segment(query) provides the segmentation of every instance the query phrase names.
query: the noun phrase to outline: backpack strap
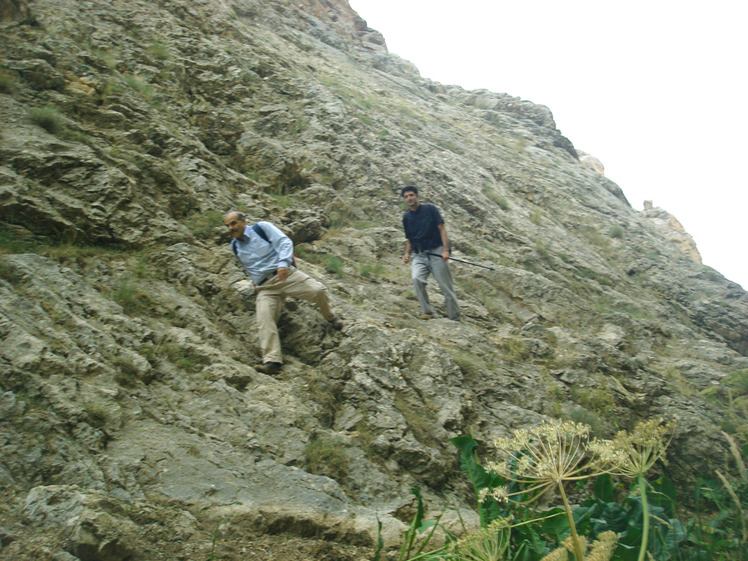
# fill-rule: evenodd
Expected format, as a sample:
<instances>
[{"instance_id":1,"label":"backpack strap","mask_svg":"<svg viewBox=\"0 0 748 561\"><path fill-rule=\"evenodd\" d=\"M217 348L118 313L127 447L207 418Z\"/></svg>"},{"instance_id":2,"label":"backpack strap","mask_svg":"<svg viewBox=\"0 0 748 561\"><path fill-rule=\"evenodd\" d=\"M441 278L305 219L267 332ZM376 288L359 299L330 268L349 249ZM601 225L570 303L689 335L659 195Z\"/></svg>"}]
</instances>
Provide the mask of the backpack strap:
<instances>
[{"instance_id":1,"label":"backpack strap","mask_svg":"<svg viewBox=\"0 0 748 561\"><path fill-rule=\"evenodd\" d=\"M253 229L265 242L270 243L270 242L264 230L257 223L252 226ZM230 244L233 252L238 259L237 239L233 238Z\"/></svg>"},{"instance_id":2,"label":"backpack strap","mask_svg":"<svg viewBox=\"0 0 748 561\"><path fill-rule=\"evenodd\" d=\"M253 224L252 228L258 236L262 238L265 242L270 243L269 239L266 233L259 224ZM236 257L238 258L237 243L237 239L232 239L231 243L231 247ZM294 267L297 267L295 256L292 255L292 263Z\"/></svg>"},{"instance_id":3,"label":"backpack strap","mask_svg":"<svg viewBox=\"0 0 748 561\"><path fill-rule=\"evenodd\" d=\"M268 236L259 224L254 224L252 227L255 232L265 241L269 243L270 243Z\"/></svg>"}]
</instances>

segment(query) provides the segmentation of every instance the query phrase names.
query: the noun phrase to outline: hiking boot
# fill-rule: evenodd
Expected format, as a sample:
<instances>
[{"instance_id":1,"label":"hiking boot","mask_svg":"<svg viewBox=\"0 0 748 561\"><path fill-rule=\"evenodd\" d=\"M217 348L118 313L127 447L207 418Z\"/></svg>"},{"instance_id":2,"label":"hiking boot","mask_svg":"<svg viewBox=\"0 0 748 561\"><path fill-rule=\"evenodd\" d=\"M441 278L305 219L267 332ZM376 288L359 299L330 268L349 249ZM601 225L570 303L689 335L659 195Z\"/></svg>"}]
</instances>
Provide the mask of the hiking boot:
<instances>
[{"instance_id":1,"label":"hiking boot","mask_svg":"<svg viewBox=\"0 0 748 561\"><path fill-rule=\"evenodd\" d=\"M343 321L341 320L339 316L335 316L335 317L329 320L328 321L333 328L338 331L342 329L344 325Z\"/></svg>"},{"instance_id":2,"label":"hiking boot","mask_svg":"<svg viewBox=\"0 0 748 561\"><path fill-rule=\"evenodd\" d=\"M429 320L434 318L434 315L432 314L421 314L419 317L420 320Z\"/></svg>"},{"instance_id":3,"label":"hiking boot","mask_svg":"<svg viewBox=\"0 0 748 561\"><path fill-rule=\"evenodd\" d=\"M257 371L261 372L267 375L273 376L278 374L282 367L282 363L274 362L264 362L266 363L259 364L254 367Z\"/></svg>"}]
</instances>

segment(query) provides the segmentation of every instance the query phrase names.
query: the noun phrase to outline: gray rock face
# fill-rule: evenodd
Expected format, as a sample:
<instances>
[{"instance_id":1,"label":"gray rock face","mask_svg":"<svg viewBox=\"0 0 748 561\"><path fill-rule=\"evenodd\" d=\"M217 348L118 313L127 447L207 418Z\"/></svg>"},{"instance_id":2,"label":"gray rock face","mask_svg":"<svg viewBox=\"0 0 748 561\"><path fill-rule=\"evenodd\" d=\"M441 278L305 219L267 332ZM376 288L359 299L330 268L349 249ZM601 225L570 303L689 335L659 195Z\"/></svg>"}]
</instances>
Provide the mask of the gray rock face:
<instances>
[{"instance_id":1,"label":"gray rock face","mask_svg":"<svg viewBox=\"0 0 748 561\"><path fill-rule=\"evenodd\" d=\"M66 549L78 559L85 561L124 561L133 557L137 532L135 524L127 518L123 508L110 498L100 493L88 491L84 492L75 487L63 486L45 486L32 489L27 495L24 513L27 521L33 525L45 528L62 528Z\"/></svg>"},{"instance_id":2,"label":"gray rock face","mask_svg":"<svg viewBox=\"0 0 748 561\"><path fill-rule=\"evenodd\" d=\"M722 400L735 373L748 368L748 296L741 288L702 264L687 232L672 236L674 218L664 212L632 210L621 189L583 161L571 142L557 130L550 109L503 94L442 85L421 77L413 65L388 53L384 39L341 0L113 2L38 0L32 3L0 1L0 113L0 513L0 559L209 559L219 546L225 558L245 559L251 538L279 534L346 544L339 558L370 558L380 520L385 543L394 547L410 518L412 486L420 484L428 511L440 512L447 495L456 497L463 520L476 521L450 438L471 433L489 453L492 439L553 416L587 422L603 437L655 414L679 421L666 472L688 495L695 476L718 468L728 446L722 432L743 422ZM279 377L268 377L250 367L258 359L253 290L228 248L222 215L233 208L278 225L293 238L299 267L327 285L347 327L337 333L305 302L288 301L279 323L287 362ZM420 322L402 252L400 187L417 183L424 201L437 204L445 218L456 259L492 267L494 271L452 262L463 318L459 323L447 321L439 292L430 288L439 318ZM303 549L294 559L322 558Z\"/></svg>"}]
</instances>

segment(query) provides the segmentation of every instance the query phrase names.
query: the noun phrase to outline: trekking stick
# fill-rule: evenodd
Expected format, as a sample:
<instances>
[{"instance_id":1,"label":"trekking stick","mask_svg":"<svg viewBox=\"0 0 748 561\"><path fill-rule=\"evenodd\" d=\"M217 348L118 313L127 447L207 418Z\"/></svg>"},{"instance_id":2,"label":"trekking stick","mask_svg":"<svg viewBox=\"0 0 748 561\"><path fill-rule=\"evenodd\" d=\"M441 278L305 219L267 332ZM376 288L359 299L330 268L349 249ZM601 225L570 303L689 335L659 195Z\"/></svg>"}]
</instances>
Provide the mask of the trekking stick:
<instances>
[{"instance_id":1,"label":"trekking stick","mask_svg":"<svg viewBox=\"0 0 748 561\"><path fill-rule=\"evenodd\" d=\"M449 260L450 260L470 265L490 270L495 271L495 268L482 265L452 257L450 256ZM441 255L436 254L427 252L425 254L431 256L435 256L441 258Z\"/></svg>"}]
</instances>

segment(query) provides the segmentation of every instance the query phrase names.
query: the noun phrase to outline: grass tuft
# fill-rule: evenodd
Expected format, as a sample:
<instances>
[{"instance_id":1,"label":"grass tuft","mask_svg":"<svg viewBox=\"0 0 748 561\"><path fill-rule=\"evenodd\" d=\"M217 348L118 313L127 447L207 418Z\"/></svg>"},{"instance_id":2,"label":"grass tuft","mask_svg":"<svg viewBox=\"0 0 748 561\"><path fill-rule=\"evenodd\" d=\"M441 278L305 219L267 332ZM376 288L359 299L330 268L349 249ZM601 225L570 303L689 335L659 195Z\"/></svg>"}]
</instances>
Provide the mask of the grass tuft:
<instances>
[{"instance_id":1,"label":"grass tuft","mask_svg":"<svg viewBox=\"0 0 748 561\"><path fill-rule=\"evenodd\" d=\"M306 466L309 473L320 475L325 475L336 480L341 480L348 474L349 462L344 450L344 444L340 438L331 438L321 437L311 440L304 450L306 461Z\"/></svg>"}]
</instances>

